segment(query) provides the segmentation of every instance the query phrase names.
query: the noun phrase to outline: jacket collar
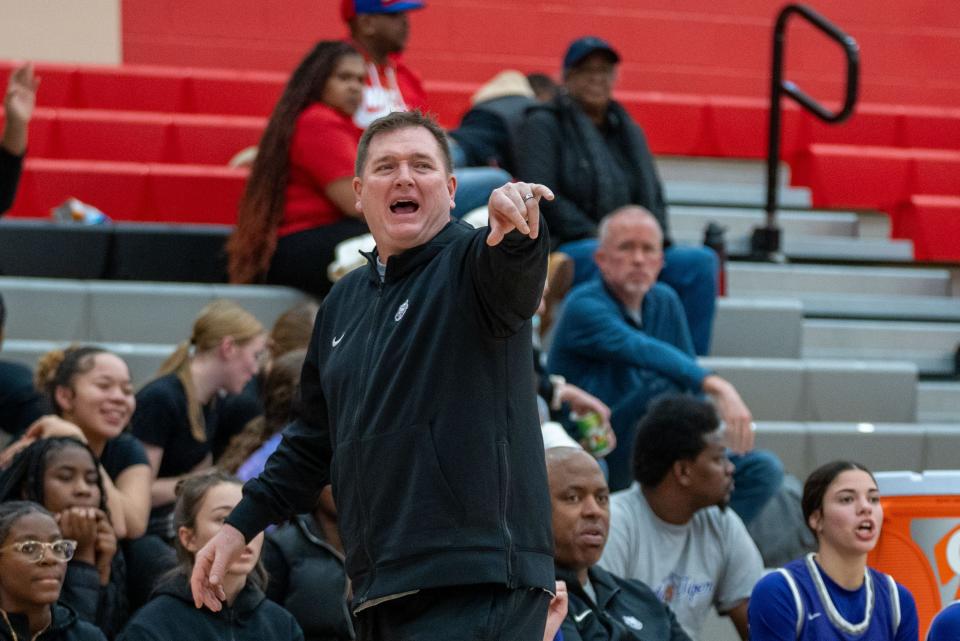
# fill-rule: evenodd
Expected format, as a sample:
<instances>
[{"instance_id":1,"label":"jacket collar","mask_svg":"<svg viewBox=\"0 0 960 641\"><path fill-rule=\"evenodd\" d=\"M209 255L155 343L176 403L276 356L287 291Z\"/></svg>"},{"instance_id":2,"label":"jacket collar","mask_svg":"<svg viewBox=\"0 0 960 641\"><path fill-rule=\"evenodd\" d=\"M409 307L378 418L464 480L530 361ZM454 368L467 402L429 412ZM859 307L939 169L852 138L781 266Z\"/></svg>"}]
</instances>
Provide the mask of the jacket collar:
<instances>
[{"instance_id":1,"label":"jacket collar","mask_svg":"<svg viewBox=\"0 0 960 641\"><path fill-rule=\"evenodd\" d=\"M315 519L309 514L299 514L294 519L294 524L309 542L323 549L328 552L342 563L344 559L343 555L327 541L319 527L316 526Z\"/></svg>"},{"instance_id":2,"label":"jacket collar","mask_svg":"<svg viewBox=\"0 0 960 641\"><path fill-rule=\"evenodd\" d=\"M241 617L257 608L265 598L265 594L248 579L247 583L238 595L231 606L224 605L224 611L231 611ZM193 606L194 602L188 579L185 575L177 574L176 576L158 586L153 595L165 594L186 602Z\"/></svg>"},{"instance_id":3,"label":"jacket collar","mask_svg":"<svg viewBox=\"0 0 960 641\"><path fill-rule=\"evenodd\" d=\"M620 589L610 574L595 565L588 570L588 576L596 596L596 604L601 610L605 611ZM568 591L587 603L591 603L592 599L587 594L573 570L556 565L556 579L566 581Z\"/></svg>"},{"instance_id":4,"label":"jacket collar","mask_svg":"<svg viewBox=\"0 0 960 641\"><path fill-rule=\"evenodd\" d=\"M424 244L407 250L388 259L384 281L388 284L401 279L421 265L427 263L448 245L461 235L472 231L473 227L459 220L451 220L430 240ZM371 252L361 252L368 262L368 276L375 283L379 283L379 275L376 262L378 254L376 249Z\"/></svg>"},{"instance_id":5,"label":"jacket collar","mask_svg":"<svg viewBox=\"0 0 960 641\"><path fill-rule=\"evenodd\" d=\"M33 638L29 632L29 624L26 614L12 613L3 612L0 621L0 639L18 639L22 641L28 641ZM50 625L36 636L38 640L45 638L49 635L55 634L72 625L76 620L76 614L70 607L56 602L52 606L52 615Z\"/></svg>"}]
</instances>

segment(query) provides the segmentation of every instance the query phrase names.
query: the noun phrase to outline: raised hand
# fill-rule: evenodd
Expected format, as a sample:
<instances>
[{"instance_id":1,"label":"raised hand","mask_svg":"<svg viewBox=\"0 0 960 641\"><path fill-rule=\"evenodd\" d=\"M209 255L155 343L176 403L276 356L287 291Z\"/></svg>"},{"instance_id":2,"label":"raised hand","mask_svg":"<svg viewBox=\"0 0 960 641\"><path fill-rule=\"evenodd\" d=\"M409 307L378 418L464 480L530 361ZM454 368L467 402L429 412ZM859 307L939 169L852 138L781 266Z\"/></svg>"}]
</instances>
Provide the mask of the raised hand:
<instances>
[{"instance_id":1,"label":"raised hand","mask_svg":"<svg viewBox=\"0 0 960 641\"><path fill-rule=\"evenodd\" d=\"M539 223L540 219L539 202L541 198L554 199L554 193L543 184L516 182L506 184L492 192L488 204L488 222L490 229L486 243L491 246L499 244L507 234L515 229L535 240L539 233Z\"/></svg>"}]
</instances>

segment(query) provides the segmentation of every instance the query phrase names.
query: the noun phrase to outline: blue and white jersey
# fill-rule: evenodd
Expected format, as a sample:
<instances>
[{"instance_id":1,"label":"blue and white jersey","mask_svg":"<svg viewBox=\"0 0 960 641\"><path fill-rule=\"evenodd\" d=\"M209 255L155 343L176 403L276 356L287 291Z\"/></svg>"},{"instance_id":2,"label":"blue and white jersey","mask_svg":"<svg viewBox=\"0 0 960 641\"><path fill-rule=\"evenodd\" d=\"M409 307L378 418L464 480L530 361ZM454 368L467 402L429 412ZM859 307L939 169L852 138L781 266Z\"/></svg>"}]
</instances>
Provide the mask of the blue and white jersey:
<instances>
[{"instance_id":1,"label":"blue and white jersey","mask_svg":"<svg viewBox=\"0 0 960 641\"><path fill-rule=\"evenodd\" d=\"M909 592L888 575L869 568L865 569L864 583L857 590L847 590L822 573L812 553L764 577L754 589L749 606L751 641L765 641L795 639L807 641L915 641L918 637L918 622L915 603Z\"/></svg>"}]
</instances>

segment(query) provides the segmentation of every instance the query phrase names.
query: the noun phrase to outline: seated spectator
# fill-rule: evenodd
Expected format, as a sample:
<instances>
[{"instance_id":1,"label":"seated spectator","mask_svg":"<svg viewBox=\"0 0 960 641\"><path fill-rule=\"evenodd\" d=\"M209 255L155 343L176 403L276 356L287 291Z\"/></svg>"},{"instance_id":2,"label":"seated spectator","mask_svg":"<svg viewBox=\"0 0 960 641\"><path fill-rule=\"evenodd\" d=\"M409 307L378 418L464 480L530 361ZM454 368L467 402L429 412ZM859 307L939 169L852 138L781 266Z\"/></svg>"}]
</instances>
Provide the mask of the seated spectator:
<instances>
[{"instance_id":1,"label":"seated spectator","mask_svg":"<svg viewBox=\"0 0 960 641\"><path fill-rule=\"evenodd\" d=\"M306 300L289 309L279 316L273 326L268 337L266 358L261 365L257 374L251 378L240 394L227 396L221 405L219 415L218 430L211 448L214 462L232 473L236 473L236 466L243 462L249 452L244 453L244 459L225 464L220 461L232 439L243 431L249 423L262 417L264 413L264 390L265 380L275 361L290 351L307 348L311 337L314 323L319 307L315 301Z\"/></svg>"},{"instance_id":2,"label":"seated spectator","mask_svg":"<svg viewBox=\"0 0 960 641\"><path fill-rule=\"evenodd\" d=\"M926 639L926 641L960 641L960 601L955 601L937 614L931 623Z\"/></svg>"},{"instance_id":3,"label":"seated spectator","mask_svg":"<svg viewBox=\"0 0 960 641\"><path fill-rule=\"evenodd\" d=\"M293 615L303 630L306 641L347 641L356 637L349 605L350 597L350 585L344 569L344 551L337 526L337 516L330 484L322 490L316 509L312 514L297 515L293 520L267 535L263 551L264 566L270 578L266 591L267 598L281 605Z\"/></svg>"},{"instance_id":4,"label":"seated spectator","mask_svg":"<svg viewBox=\"0 0 960 641\"><path fill-rule=\"evenodd\" d=\"M36 94L40 79L35 77L32 63L28 63L13 70L9 78L4 100L5 125L0 142L0 215L6 212L14 202L28 140L28 125L34 110L36 99Z\"/></svg>"},{"instance_id":5,"label":"seated spectator","mask_svg":"<svg viewBox=\"0 0 960 641\"><path fill-rule=\"evenodd\" d=\"M45 414L51 413L49 407L33 383L33 375L29 368L18 363L0 360L0 430L14 437L18 437L35 421ZM6 317L6 309L2 295L0 295L0 347L2 347Z\"/></svg>"},{"instance_id":6,"label":"seated spectator","mask_svg":"<svg viewBox=\"0 0 960 641\"><path fill-rule=\"evenodd\" d=\"M258 475L266 461L279 444L281 437L281 431L294 416L293 408L299 391L299 380L306 354L306 349L297 349L282 356L274 362L267 375L263 390L264 413L249 422L240 434L235 436L218 464L221 468L246 480Z\"/></svg>"},{"instance_id":7,"label":"seated spectator","mask_svg":"<svg viewBox=\"0 0 960 641\"><path fill-rule=\"evenodd\" d=\"M764 577L754 588L749 607L750 638L755 641L792 640L838 641L852 639L868 639L880 641L912 641L918 639L918 618L915 602L910 592L891 577L867 566L867 556L876 545L881 533L883 510L876 482L872 474L862 465L848 461L835 461L817 468L804 483L802 506L807 525L817 538L817 550Z\"/></svg>"},{"instance_id":8,"label":"seated spectator","mask_svg":"<svg viewBox=\"0 0 960 641\"><path fill-rule=\"evenodd\" d=\"M598 224L605 215L627 205L639 205L651 212L664 232L667 261L660 279L677 291L684 308L697 354L708 354L717 290L717 257L709 248L674 246L669 239L667 209L660 180L643 132L623 107L611 97L620 55L607 43L596 37L586 37L572 42L564 58L564 91L549 102L531 107L518 133L517 150L517 179L549 185L556 195L555 201L545 203L542 211L550 230L552 246L556 248L567 243L596 236Z\"/></svg>"},{"instance_id":9,"label":"seated spectator","mask_svg":"<svg viewBox=\"0 0 960 641\"><path fill-rule=\"evenodd\" d=\"M110 640L117 635L127 619L126 568L122 554L118 549L118 541L110 521L99 463L87 445L70 437L55 437L35 442L18 455L11 466L0 477L0 501L24 499L38 503L55 515L63 538L77 542L74 556L69 562L59 601L73 608L81 619L98 626Z\"/></svg>"},{"instance_id":10,"label":"seated spectator","mask_svg":"<svg viewBox=\"0 0 960 641\"><path fill-rule=\"evenodd\" d=\"M341 18L350 30L350 43L363 54L367 71L361 106L354 115L354 123L363 130L377 119L396 111L418 110L426 114L431 110L420 77L406 65L402 57L410 31L408 11L424 8L423 0L341 0ZM502 169L490 167L462 167L454 173L457 181L456 206L453 215L460 218L472 210L485 205L492 191L511 179L509 174Z\"/></svg>"},{"instance_id":11,"label":"seated spectator","mask_svg":"<svg viewBox=\"0 0 960 641\"><path fill-rule=\"evenodd\" d=\"M600 640L635 641L654 639L669 641L689 641L689 636L684 632L670 608L659 601L656 594L641 581L621 578L597 566L606 542L609 524L609 491L598 463L582 449L561 447L546 450L548 479L552 505L552 520L557 578L566 582L569 600L568 613L561 628L564 641Z\"/></svg>"},{"instance_id":12,"label":"seated spectator","mask_svg":"<svg viewBox=\"0 0 960 641\"><path fill-rule=\"evenodd\" d=\"M58 603L69 561L74 557L75 542L65 540L57 523L49 512L38 504L27 501L10 501L0 504L0 601L3 615L0 624L0 637L14 641L21 639L45 641L106 641L103 633L90 623L79 619L71 607Z\"/></svg>"},{"instance_id":13,"label":"seated spectator","mask_svg":"<svg viewBox=\"0 0 960 641\"><path fill-rule=\"evenodd\" d=\"M196 552L219 531L225 518L242 498L241 482L219 470L210 470L183 479L178 485L175 518L177 531L176 546L179 566L157 590L150 602L134 615L120 638L125 641L182 641L186 630L191 641L215 641L223 639L238 641L295 641L303 639L303 634L291 614L264 596L263 588L267 578L259 559L264 535L259 535L249 541L241 558L228 567L222 582L227 607L218 612L196 607L190 590L189 581Z\"/></svg>"},{"instance_id":14,"label":"seated spectator","mask_svg":"<svg viewBox=\"0 0 960 641\"><path fill-rule=\"evenodd\" d=\"M195 320L190 339L182 343L160 368L159 376L137 392L137 408L133 416L131 432L143 443L153 475L149 532L169 542L175 537L171 517L173 512L176 484L184 475L212 466L211 443L217 432L218 395L222 392L239 393L257 371L266 343L266 336L262 326L255 317L235 303L220 299L206 306Z\"/></svg>"},{"instance_id":15,"label":"seated spectator","mask_svg":"<svg viewBox=\"0 0 960 641\"><path fill-rule=\"evenodd\" d=\"M635 485L612 496L611 503L611 526L609 539L600 562L603 568L621 577L643 581L655 591L660 600L669 605L689 637L700 639L703 623L711 607L731 618L742 639L748 639L747 610L750 594L763 569L761 556L736 512L727 509L733 487L733 468L725 453L724 436L711 405L688 396L674 396L658 400L638 427L633 455Z\"/></svg>"},{"instance_id":16,"label":"seated spectator","mask_svg":"<svg viewBox=\"0 0 960 641\"><path fill-rule=\"evenodd\" d=\"M24 436L5 451L3 458L9 461L12 456L38 439L60 436L72 437L87 443L100 462L100 471L112 525L119 539L135 538L145 533L150 504L150 470L146 455L140 443L125 431L136 405L126 363L114 354L96 346L80 346L48 352L39 361L36 373L36 386L45 392L56 414L42 417L29 428Z\"/></svg>"},{"instance_id":17,"label":"seated spectator","mask_svg":"<svg viewBox=\"0 0 960 641\"><path fill-rule=\"evenodd\" d=\"M527 108L535 103L534 92L528 80L518 71L508 70L499 73L476 92L471 98L471 108L462 118L458 127L448 133L451 145L451 152L455 167L478 166L497 166L512 174L515 172L514 149L518 129Z\"/></svg>"},{"instance_id":18,"label":"seated spectator","mask_svg":"<svg viewBox=\"0 0 960 641\"><path fill-rule=\"evenodd\" d=\"M607 460L610 467L610 487L618 491L630 483L629 454L632 450L633 430L653 398L664 394L685 392L706 394L714 401L725 425L736 468L737 489L733 502L734 509L748 524L780 486L783 474L779 460L767 452L751 452L753 445L752 416L733 385L724 379L701 368L696 361L686 323L676 293L656 281L663 262L661 231L654 216L639 207L629 206L615 212L601 222L599 244L595 257L603 277L577 287L568 296L554 335L547 368L604 401L612 410L611 421L620 446Z\"/></svg>"},{"instance_id":19,"label":"seated spectator","mask_svg":"<svg viewBox=\"0 0 960 641\"><path fill-rule=\"evenodd\" d=\"M294 286L321 299L331 288L326 266L333 260L335 246L345 239L367 233L367 228L356 208L352 184L357 146L361 132L350 120L360 104L365 69L361 55L348 44L337 41L325 41L317 44L292 74L264 132L239 210L237 226L227 245L230 279L236 283L266 282Z\"/></svg>"}]
</instances>

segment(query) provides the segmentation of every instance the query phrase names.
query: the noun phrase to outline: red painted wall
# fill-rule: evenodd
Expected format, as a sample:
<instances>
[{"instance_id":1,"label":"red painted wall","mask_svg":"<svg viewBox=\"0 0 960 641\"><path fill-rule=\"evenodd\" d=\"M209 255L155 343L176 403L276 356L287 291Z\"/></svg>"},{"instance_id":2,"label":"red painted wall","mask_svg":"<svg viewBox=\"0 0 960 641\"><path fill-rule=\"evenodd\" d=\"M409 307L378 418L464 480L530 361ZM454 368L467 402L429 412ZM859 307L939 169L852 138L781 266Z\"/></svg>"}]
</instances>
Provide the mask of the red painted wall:
<instances>
[{"instance_id":1,"label":"red painted wall","mask_svg":"<svg viewBox=\"0 0 960 641\"><path fill-rule=\"evenodd\" d=\"M772 23L782 2L769 0L511 0L428 0L428 9L412 13L412 35L407 57L427 80L481 82L504 67L557 72L566 43L578 35L592 33L609 39L624 54L619 89L760 97L766 95ZM338 14L338 0L121 0L124 62L168 65L277 70L290 70L315 39L340 37L346 33ZM809 3L857 38L862 50L862 101L901 104L960 105L960 78L954 63L960 59L960 3L935 0L819 0ZM819 98L840 100L842 93L842 58L837 47L804 25L796 24L790 30L789 76Z\"/></svg>"}]
</instances>

